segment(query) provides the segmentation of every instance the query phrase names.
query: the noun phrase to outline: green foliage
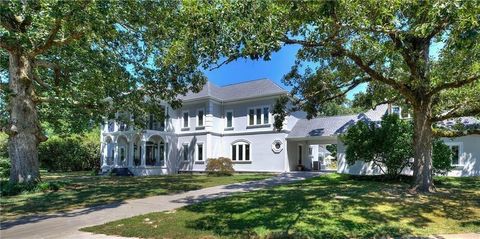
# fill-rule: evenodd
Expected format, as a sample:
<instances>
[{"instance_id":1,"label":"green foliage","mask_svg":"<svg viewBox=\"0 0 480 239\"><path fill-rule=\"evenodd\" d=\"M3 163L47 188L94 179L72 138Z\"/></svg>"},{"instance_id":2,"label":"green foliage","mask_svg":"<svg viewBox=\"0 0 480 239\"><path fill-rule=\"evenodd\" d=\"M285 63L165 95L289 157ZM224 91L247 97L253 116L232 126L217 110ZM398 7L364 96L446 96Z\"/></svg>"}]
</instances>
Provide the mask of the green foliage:
<instances>
[{"instance_id":1,"label":"green foliage","mask_svg":"<svg viewBox=\"0 0 480 239\"><path fill-rule=\"evenodd\" d=\"M349 128L346 134L341 137L346 146L346 159L348 164L353 165L357 160L369 163L372 162L372 167L377 168L390 178L397 178L404 169L412 166L410 159L414 156L412 139L413 129L411 121L402 120L395 114L383 116L381 123L359 121L354 125ZM451 150L440 140L436 138L433 149L433 165L435 173L445 174L452 169L451 165Z\"/></svg>"},{"instance_id":2,"label":"green foliage","mask_svg":"<svg viewBox=\"0 0 480 239\"><path fill-rule=\"evenodd\" d=\"M337 155L337 144L330 144L326 146L326 149L332 153L331 155L332 157L336 157Z\"/></svg>"},{"instance_id":3,"label":"green foliage","mask_svg":"<svg viewBox=\"0 0 480 239\"><path fill-rule=\"evenodd\" d=\"M453 153L451 150L442 140L438 139L434 139L433 145L432 162L433 168L433 172L438 175L445 175L454 168L452 165L451 156L452 158Z\"/></svg>"},{"instance_id":4,"label":"green foliage","mask_svg":"<svg viewBox=\"0 0 480 239\"><path fill-rule=\"evenodd\" d=\"M213 62L200 60L210 53L204 52L202 46L195 43L196 38L185 23L191 16L181 1L57 1L47 0L45 1L0 1L0 80L1 84L0 117L3 126L9 122L8 105L10 99L3 84L9 81L8 63L9 53L16 52L27 55L31 61L40 63L33 65L32 73L42 82L29 78L36 94L41 100L37 106L42 124L48 124L56 133L75 132L82 132L94 123L102 122L104 117L113 118L114 113L120 110L128 109L130 113L140 116L150 113L163 117L157 104L159 100L164 100L177 108L181 103L177 98L178 94L186 94L189 90L199 91L206 80L201 67L207 67ZM159 99L145 102L145 97ZM135 123L141 124L141 117L137 117Z\"/></svg>"},{"instance_id":5,"label":"green foliage","mask_svg":"<svg viewBox=\"0 0 480 239\"><path fill-rule=\"evenodd\" d=\"M7 151L8 143L8 135L7 135L2 132L0 132L0 178L8 178L10 174L10 161L8 157L8 149Z\"/></svg>"},{"instance_id":6,"label":"green foliage","mask_svg":"<svg viewBox=\"0 0 480 239\"><path fill-rule=\"evenodd\" d=\"M233 175L234 172L233 163L231 159L223 157L219 157L221 158L211 158L207 160L206 170L208 175L221 176L229 176Z\"/></svg>"},{"instance_id":7,"label":"green foliage","mask_svg":"<svg viewBox=\"0 0 480 239\"><path fill-rule=\"evenodd\" d=\"M24 193L46 192L51 191L57 191L62 188L69 184L69 181L54 181L34 183L19 183L13 184L5 181L1 181L1 196L12 196Z\"/></svg>"},{"instance_id":8,"label":"green foliage","mask_svg":"<svg viewBox=\"0 0 480 239\"><path fill-rule=\"evenodd\" d=\"M367 122L361 121L349 128L347 132L342 138L346 146L346 159L348 164L353 164L358 160L366 162L372 162L372 167L377 168L390 177L397 177L402 171L406 167L410 165L409 159L413 156L412 143L412 126L410 122L401 120L397 115L387 115L382 118L381 126L374 122Z\"/></svg>"},{"instance_id":9,"label":"green foliage","mask_svg":"<svg viewBox=\"0 0 480 239\"><path fill-rule=\"evenodd\" d=\"M100 142L98 129L84 134L77 134L66 136L54 136L44 143L39 146L39 155L40 167L48 170L49 171L72 171L95 170L99 169L100 165Z\"/></svg>"}]
</instances>

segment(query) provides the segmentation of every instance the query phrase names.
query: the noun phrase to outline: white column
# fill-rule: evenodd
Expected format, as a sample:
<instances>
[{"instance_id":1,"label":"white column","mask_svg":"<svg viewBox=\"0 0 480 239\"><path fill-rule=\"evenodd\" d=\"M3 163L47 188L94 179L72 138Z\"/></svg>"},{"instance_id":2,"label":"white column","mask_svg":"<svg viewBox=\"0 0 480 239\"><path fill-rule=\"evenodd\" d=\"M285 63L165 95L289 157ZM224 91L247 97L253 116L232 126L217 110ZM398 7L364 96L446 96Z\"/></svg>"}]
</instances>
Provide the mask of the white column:
<instances>
[{"instance_id":1,"label":"white column","mask_svg":"<svg viewBox=\"0 0 480 239\"><path fill-rule=\"evenodd\" d=\"M102 167L106 166L107 164L107 152L108 154L107 149L107 144L104 142L102 142L101 145L101 159Z\"/></svg>"},{"instance_id":2,"label":"white column","mask_svg":"<svg viewBox=\"0 0 480 239\"><path fill-rule=\"evenodd\" d=\"M146 166L146 141L143 141L142 139L141 144L142 149L141 154L141 166L144 167Z\"/></svg>"},{"instance_id":3,"label":"white column","mask_svg":"<svg viewBox=\"0 0 480 239\"><path fill-rule=\"evenodd\" d=\"M114 166L117 167L118 165L118 157L119 155L118 150L119 152L118 148L118 144L116 143L114 143Z\"/></svg>"},{"instance_id":4,"label":"white column","mask_svg":"<svg viewBox=\"0 0 480 239\"><path fill-rule=\"evenodd\" d=\"M127 163L129 167L132 166L133 166L134 152L134 143L132 139L129 144L129 150L128 155L129 153L128 159L128 163Z\"/></svg>"}]
</instances>

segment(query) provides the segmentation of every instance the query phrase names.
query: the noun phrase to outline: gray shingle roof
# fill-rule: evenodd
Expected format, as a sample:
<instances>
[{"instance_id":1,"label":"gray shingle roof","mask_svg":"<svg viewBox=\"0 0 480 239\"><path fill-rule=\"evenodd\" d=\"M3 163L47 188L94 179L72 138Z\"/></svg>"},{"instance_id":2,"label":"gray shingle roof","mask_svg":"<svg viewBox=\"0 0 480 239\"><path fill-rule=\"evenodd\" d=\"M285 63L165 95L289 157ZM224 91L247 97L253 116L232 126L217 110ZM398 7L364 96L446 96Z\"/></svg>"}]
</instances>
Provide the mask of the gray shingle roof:
<instances>
[{"instance_id":1,"label":"gray shingle roof","mask_svg":"<svg viewBox=\"0 0 480 239\"><path fill-rule=\"evenodd\" d=\"M450 128L454 126L459 123L464 125L464 126L468 128L473 127L479 127L480 123L480 120L474 117L458 117L460 118L456 118L442 121L437 123L437 125L441 127Z\"/></svg>"},{"instance_id":2,"label":"gray shingle roof","mask_svg":"<svg viewBox=\"0 0 480 239\"><path fill-rule=\"evenodd\" d=\"M380 121L382 116L386 114L388 109L388 104L378 106L374 109L368 111L357 115L336 116L324 117L318 117L310 120L306 119L300 119L295 125L292 129L287 138L301 138L305 137L326 136L330 136L337 135L343 133L352 125L361 120L368 121Z\"/></svg>"},{"instance_id":3,"label":"gray shingle roof","mask_svg":"<svg viewBox=\"0 0 480 239\"><path fill-rule=\"evenodd\" d=\"M270 79L259 79L257 80L248 81L224 86L217 86L211 82L207 82L203 89L198 93L189 92L184 96L179 96L179 99L186 101L198 99L206 97L211 97L223 101L231 101L264 96L285 94L289 93Z\"/></svg>"}]
</instances>

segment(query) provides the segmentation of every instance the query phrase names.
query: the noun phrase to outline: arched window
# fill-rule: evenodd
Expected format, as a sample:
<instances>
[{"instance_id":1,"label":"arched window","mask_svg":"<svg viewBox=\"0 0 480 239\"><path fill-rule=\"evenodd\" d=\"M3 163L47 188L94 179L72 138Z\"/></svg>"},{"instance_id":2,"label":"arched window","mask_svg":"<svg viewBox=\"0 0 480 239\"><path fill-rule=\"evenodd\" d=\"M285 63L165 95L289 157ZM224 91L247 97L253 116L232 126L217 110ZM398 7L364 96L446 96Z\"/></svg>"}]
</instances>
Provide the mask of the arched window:
<instances>
[{"instance_id":1,"label":"arched window","mask_svg":"<svg viewBox=\"0 0 480 239\"><path fill-rule=\"evenodd\" d=\"M232 145L232 152L231 150L232 156L232 160L235 161L249 161L250 159L250 145L248 142L244 141L240 141L238 142L234 142Z\"/></svg>"}]
</instances>

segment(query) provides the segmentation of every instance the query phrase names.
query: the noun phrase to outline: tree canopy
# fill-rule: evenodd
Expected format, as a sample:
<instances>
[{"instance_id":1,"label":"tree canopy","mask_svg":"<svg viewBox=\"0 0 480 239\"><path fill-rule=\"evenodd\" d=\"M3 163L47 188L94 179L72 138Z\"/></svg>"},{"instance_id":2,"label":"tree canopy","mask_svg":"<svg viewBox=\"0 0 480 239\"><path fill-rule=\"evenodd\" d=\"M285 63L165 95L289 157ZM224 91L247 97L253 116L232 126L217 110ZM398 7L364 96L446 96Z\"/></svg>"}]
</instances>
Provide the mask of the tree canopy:
<instances>
[{"instance_id":1,"label":"tree canopy","mask_svg":"<svg viewBox=\"0 0 480 239\"><path fill-rule=\"evenodd\" d=\"M49 126L57 131L80 131L107 118L113 118L116 112L127 111L135 115L134 120L140 124L146 113L153 113L160 117L163 116L157 104L161 101L169 102L173 106L179 106L178 94L185 94L188 90L199 91L206 80L201 71L201 67L208 66L209 62L203 61L201 46L197 45L193 36L185 23L190 18L181 1L93 1L67 1L44 0L40 1L0 1L0 51L1 129L9 135L9 149L12 167L11 181L38 181L38 171L37 148L39 143L46 140L43 128Z\"/></svg>"},{"instance_id":2,"label":"tree canopy","mask_svg":"<svg viewBox=\"0 0 480 239\"><path fill-rule=\"evenodd\" d=\"M480 112L480 26L480 5L478 1L360 1L335 1L244 1L240 2L218 1L211 4L194 3L192 14L194 32L205 36L203 42L209 42L215 59L222 59L224 64L240 57L269 60L272 52L278 51L283 45L296 44L302 46L297 53L296 63L284 78L285 83L293 87L292 94L299 100L295 103L312 117L321 112L326 102L342 100L348 92L362 84L369 84L364 102L369 102L370 107L382 103L404 104L412 110L414 125L414 146L415 158L414 167L415 181L411 188L420 191L434 191L432 173L432 135L450 135L442 130L433 130L431 126L440 121L461 116L478 116ZM479 130L468 130L456 135L479 133Z\"/></svg>"}]
</instances>

